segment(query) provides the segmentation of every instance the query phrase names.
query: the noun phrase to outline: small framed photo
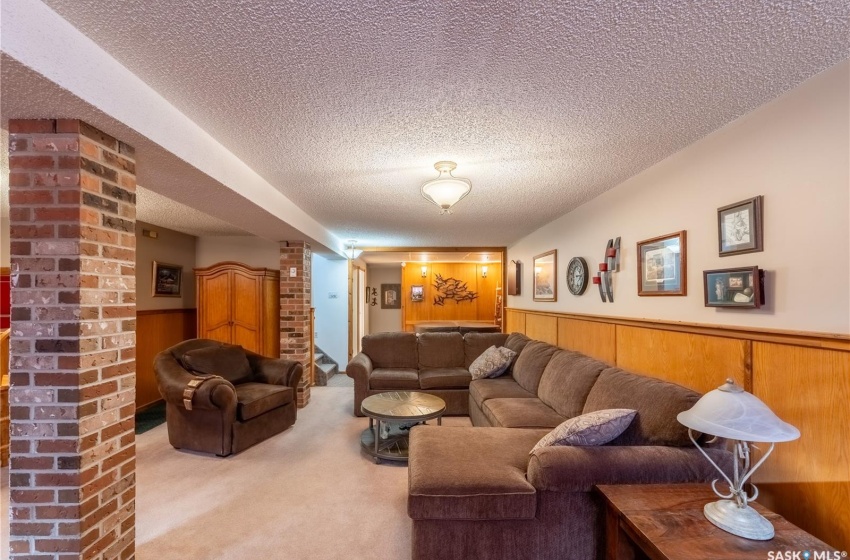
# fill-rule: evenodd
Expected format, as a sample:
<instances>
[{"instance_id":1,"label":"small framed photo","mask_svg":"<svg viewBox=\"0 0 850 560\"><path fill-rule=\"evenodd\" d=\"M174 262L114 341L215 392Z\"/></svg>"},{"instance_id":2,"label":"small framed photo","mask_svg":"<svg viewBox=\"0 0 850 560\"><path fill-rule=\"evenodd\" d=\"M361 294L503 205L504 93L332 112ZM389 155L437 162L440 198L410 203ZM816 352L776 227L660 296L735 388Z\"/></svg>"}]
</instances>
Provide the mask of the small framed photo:
<instances>
[{"instance_id":1,"label":"small framed photo","mask_svg":"<svg viewBox=\"0 0 850 560\"><path fill-rule=\"evenodd\" d=\"M686 259L686 230L681 231L637 242L638 266L638 296L687 296Z\"/></svg>"},{"instance_id":2,"label":"small framed photo","mask_svg":"<svg viewBox=\"0 0 850 560\"><path fill-rule=\"evenodd\" d=\"M533 301L553 302L557 301L557 250L552 250L538 255L533 258Z\"/></svg>"},{"instance_id":3,"label":"small framed photo","mask_svg":"<svg viewBox=\"0 0 850 560\"><path fill-rule=\"evenodd\" d=\"M180 297L182 294L182 266L153 261L152 284L152 297Z\"/></svg>"},{"instance_id":4,"label":"small framed photo","mask_svg":"<svg viewBox=\"0 0 850 560\"><path fill-rule=\"evenodd\" d=\"M381 284L381 309L401 309L401 284Z\"/></svg>"},{"instance_id":5,"label":"small framed photo","mask_svg":"<svg viewBox=\"0 0 850 560\"><path fill-rule=\"evenodd\" d=\"M423 301L424 297L424 285L411 285L411 301L415 302L419 302Z\"/></svg>"},{"instance_id":6,"label":"small framed photo","mask_svg":"<svg viewBox=\"0 0 850 560\"><path fill-rule=\"evenodd\" d=\"M763 197L762 195L722 207L718 209L718 224L719 256L725 256L763 251Z\"/></svg>"},{"instance_id":7,"label":"small framed photo","mask_svg":"<svg viewBox=\"0 0 850 560\"><path fill-rule=\"evenodd\" d=\"M705 306L711 307L758 308L764 305L764 271L756 267L736 268L703 271L704 282Z\"/></svg>"}]
</instances>

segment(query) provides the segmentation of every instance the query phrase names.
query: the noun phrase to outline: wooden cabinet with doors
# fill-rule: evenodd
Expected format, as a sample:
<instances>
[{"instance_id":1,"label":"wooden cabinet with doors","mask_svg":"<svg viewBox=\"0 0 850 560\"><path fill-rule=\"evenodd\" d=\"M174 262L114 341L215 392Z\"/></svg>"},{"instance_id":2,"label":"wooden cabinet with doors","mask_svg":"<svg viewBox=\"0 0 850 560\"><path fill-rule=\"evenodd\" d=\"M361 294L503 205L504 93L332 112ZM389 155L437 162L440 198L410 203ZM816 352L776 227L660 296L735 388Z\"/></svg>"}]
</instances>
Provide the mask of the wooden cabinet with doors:
<instances>
[{"instance_id":1,"label":"wooden cabinet with doors","mask_svg":"<svg viewBox=\"0 0 850 560\"><path fill-rule=\"evenodd\" d=\"M239 345L248 350L270 357L280 357L280 275L278 270L251 267L235 262L223 262L208 267L195 269L197 288L197 338L206 338Z\"/></svg>"}]
</instances>

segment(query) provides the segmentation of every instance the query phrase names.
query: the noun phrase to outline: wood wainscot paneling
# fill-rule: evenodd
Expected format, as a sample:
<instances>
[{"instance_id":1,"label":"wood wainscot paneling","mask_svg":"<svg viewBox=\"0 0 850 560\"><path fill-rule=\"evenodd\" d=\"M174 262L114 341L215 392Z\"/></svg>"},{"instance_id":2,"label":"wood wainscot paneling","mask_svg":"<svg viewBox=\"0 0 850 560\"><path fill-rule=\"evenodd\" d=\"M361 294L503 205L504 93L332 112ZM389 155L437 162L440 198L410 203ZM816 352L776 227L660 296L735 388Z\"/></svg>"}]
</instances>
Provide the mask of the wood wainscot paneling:
<instances>
[{"instance_id":1,"label":"wood wainscot paneling","mask_svg":"<svg viewBox=\"0 0 850 560\"><path fill-rule=\"evenodd\" d=\"M136 393L136 404L137 410L143 409L157 402L161 399L158 389L153 368L154 357L160 352L182 341L196 337L196 309L172 309L170 310L146 310L137 312L136 347L136 366L137 370Z\"/></svg>"},{"instance_id":2,"label":"wood wainscot paneling","mask_svg":"<svg viewBox=\"0 0 850 560\"><path fill-rule=\"evenodd\" d=\"M837 549L850 551L850 377L850 335L800 332L637 319L540 312L508 308L506 312L507 330L522 332L533 338L552 341L547 330L556 319L557 344L608 361L614 348L613 363L625 369L675 382L703 392L714 389L730 376L760 398L781 418L799 428L802 435L798 441L781 444L755 475L760 491L758 501Z\"/></svg>"},{"instance_id":3,"label":"wood wainscot paneling","mask_svg":"<svg viewBox=\"0 0 850 560\"><path fill-rule=\"evenodd\" d=\"M558 345L558 318L550 315L527 315L525 320L526 326L526 330L525 334L532 339L543 341L554 345Z\"/></svg>"},{"instance_id":4,"label":"wood wainscot paneling","mask_svg":"<svg viewBox=\"0 0 850 560\"><path fill-rule=\"evenodd\" d=\"M616 325L616 364L623 369L659 378L685 386L702 393L715 389L724 383L725 379L731 378L741 386L749 388L748 377L750 366L750 341L646 328Z\"/></svg>"},{"instance_id":5,"label":"wood wainscot paneling","mask_svg":"<svg viewBox=\"0 0 850 560\"><path fill-rule=\"evenodd\" d=\"M559 317L557 327L557 345L562 348L576 351L613 365L616 361L616 337L615 332L616 326L612 324Z\"/></svg>"},{"instance_id":6,"label":"wood wainscot paneling","mask_svg":"<svg viewBox=\"0 0 850 560\"><path fill-rule=\"evenodd\" d=\"M514 332L525 333L526 329L525 320L526 314L524 313L513 310L506 310L505 315L505 332L510 333Z\"/></svg>"},{"instance_id":7,"label":"wood wainscot paneling","mask_svg":"<svg viewBox=\"0 0 850 560\"><path fill-rule=\"evenodd\" d=\"M753 392L761 399L782 419L797 427L801 433L800 439L792 442L780 443L754 477L761 493L758 501L840 550L850 551L850 353L837 351L756 342L753 348Z\"/></svg>"}]
</instances>

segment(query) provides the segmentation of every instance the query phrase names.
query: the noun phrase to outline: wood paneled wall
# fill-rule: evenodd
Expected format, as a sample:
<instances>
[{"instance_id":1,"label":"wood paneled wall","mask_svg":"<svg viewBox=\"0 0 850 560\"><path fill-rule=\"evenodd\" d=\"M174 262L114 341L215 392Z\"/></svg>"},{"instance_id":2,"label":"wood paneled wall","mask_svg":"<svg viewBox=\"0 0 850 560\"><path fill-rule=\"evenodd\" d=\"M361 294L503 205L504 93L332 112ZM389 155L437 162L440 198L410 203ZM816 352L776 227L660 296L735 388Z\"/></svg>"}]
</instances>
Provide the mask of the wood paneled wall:
<instances>
[{"instance_id":1,"label":"wood paneled wall","mask_svg":"<svg viewBox=\"0 0 850 560\"><path fill-rule=\"evenodd\" d=\"M174 309L172 310L149 310L137 312L137 318L136 367L137 371L136 394L136 404L137 410L145 408L155 403L161 399L156 382L153 367L153 362L156 354L182 341L196 337L196 309Z\"/></svg>"},{"instance_id":2,"label":"wood paneled wall","mask_svg":"<svg viewBox=\"0 0 850 560\"><path fill-rule=\"evenodd\" d=\"M411 324L418 321L440 321L463 320L494 321L497 290L502 284L502 266L498 263L488 263L487 278L482 278L481 263L434 263L408 262L402 270L402 319L405 330L413 330ZM447 299L443 305L434 305L434 299L437 294L434 284L437 273L444 278L454 278L467 283L469 290L477 292L479 297L474 300L458 302ZM422 285L424 289L423 302L411 302L411 289L412 285ZM422 277L421 266L427 266L426 277Z\"/></svg>"},{"instance_id":3,"label":"wood paneled wall","mask_svg":"<svg viewBox=\"0 0 850 560\"><path fill-rule=\"evenodd\" d=\"M735 327L537 312L514 309L506 309L506 332L520 331L531 337L584 353L631 371L668 380L704 393L717 387L729 376L763 400L777 415L800 429L802 438L794 442L778 444L774 453L755 475L761 493L758 501L838 549L850 551L850 336L751 329Z\"/></svg>"}]
</instances>

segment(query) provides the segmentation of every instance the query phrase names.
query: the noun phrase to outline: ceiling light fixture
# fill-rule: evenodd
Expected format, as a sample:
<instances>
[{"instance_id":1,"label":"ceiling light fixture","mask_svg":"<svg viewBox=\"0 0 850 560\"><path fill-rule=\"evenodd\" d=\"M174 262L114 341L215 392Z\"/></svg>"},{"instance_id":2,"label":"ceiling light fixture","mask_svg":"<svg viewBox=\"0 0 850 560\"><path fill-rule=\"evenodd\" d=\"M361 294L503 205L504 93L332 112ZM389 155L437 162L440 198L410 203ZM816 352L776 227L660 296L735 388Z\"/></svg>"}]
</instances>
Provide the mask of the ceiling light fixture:
<instances>
[{"instance_id":1,"label":"ceiling light fixture","mask_svg":"<svg viewBox=\"0 0 850 560\"><path fill-rule=\"evenodd\" d=\"M363 251L356 248L357 240L353 239L347 240L347 243L344 252L345 255L351 260L358 258Z\"/></svg>"},{"instance_id":2,"label":"ceiling light fixture","mask_svg":"<svg viewBox=\"0 0 850 560\"><path fill-rule=\"evenodd\" d=\"M468 179L453 177L452 172L458 165L453 161L438 161L434 166L439 173L438 178L425 182L421 187L421 193L424 198L441 209L440 214L452 214L451 208L467 195L471 190L471 183Z\"/></svg>"}]
</instances>

